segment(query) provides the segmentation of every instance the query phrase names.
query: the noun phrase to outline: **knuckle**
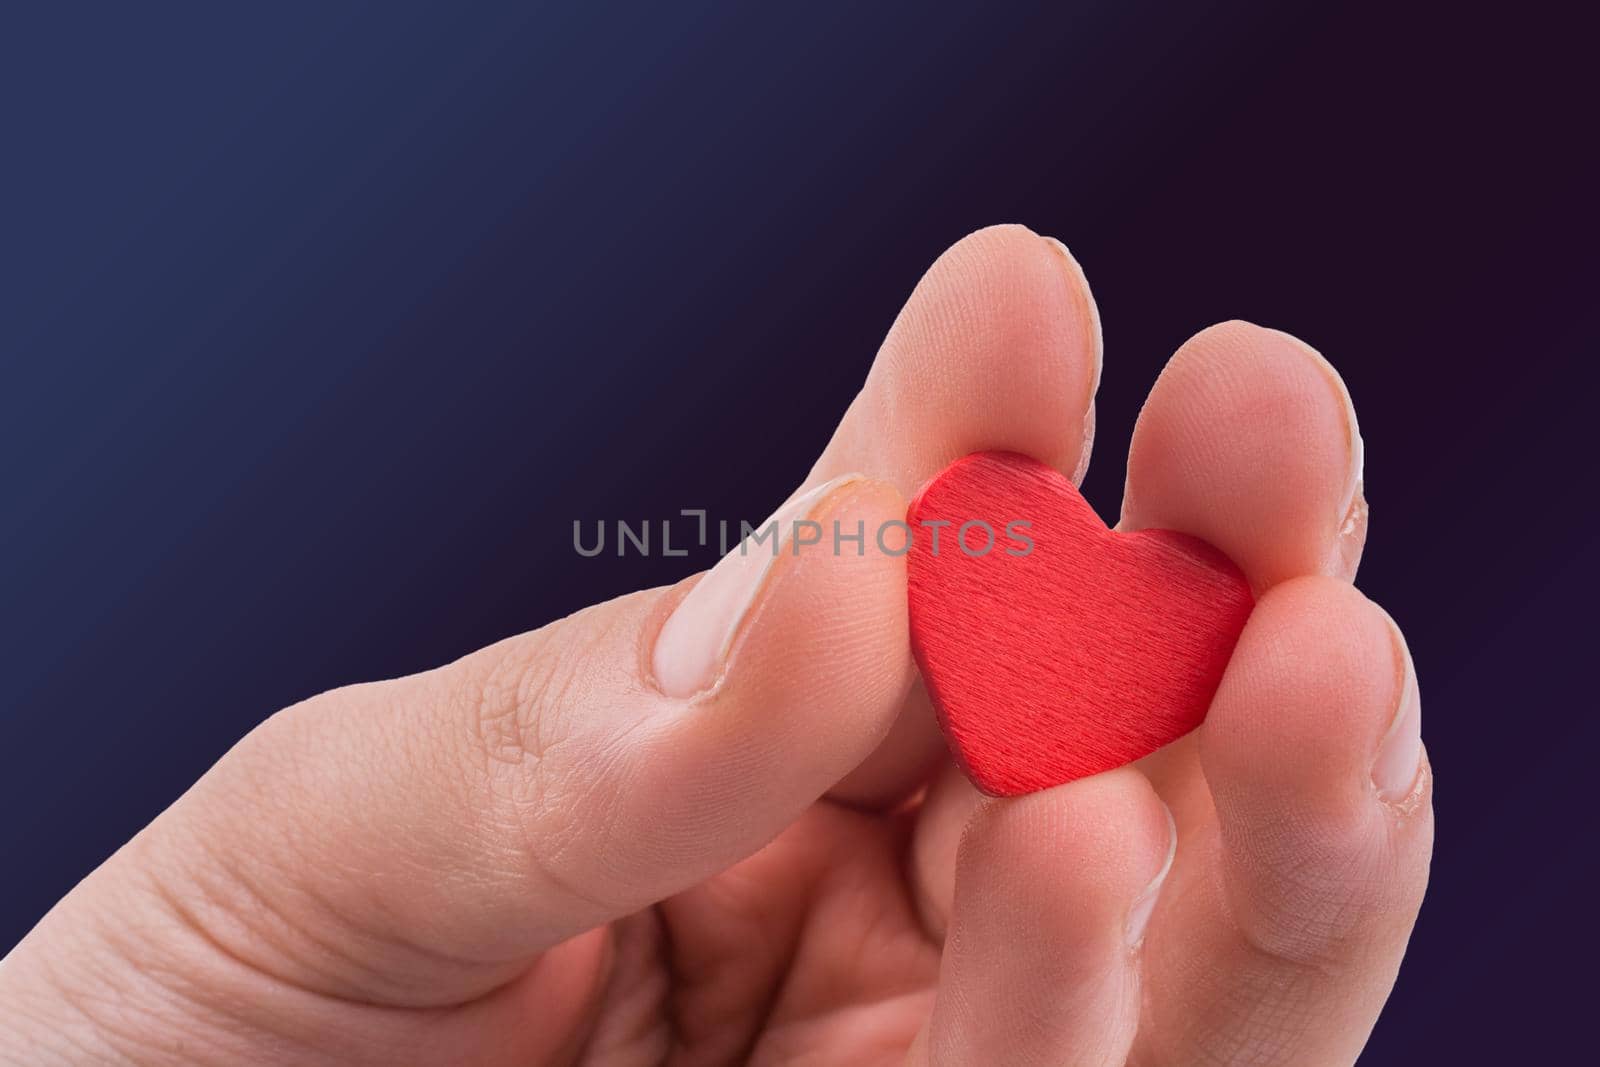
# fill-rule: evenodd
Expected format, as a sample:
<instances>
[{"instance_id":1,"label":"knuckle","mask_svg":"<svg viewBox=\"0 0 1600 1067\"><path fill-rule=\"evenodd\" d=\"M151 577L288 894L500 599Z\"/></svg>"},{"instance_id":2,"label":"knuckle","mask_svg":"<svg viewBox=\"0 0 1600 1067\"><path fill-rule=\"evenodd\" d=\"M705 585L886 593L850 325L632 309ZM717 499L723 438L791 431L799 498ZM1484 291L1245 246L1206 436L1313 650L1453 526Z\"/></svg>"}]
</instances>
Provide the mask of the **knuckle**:
<instances>
[{"instance_id":1,"label":"knuckle","mask_svg":"<svg viewBox=\"0 0 1600 1067\"><path fill-rule=\"evenodd\" d=\"M570 671L563 667L560 644L540 632L471 664L457 698L469 727L469 741L484 768L500 764L519 766L540 763L553 740L547 732L558 716L546 712L570 684Z\"/></svg>"},{"instance_id":2,"label":"knuckle","mask_svg":"<svg viewBox=\"0 0 1600 1067\"><path fill-rule=\"evenodd\" d=\"M1231 879L1238 924L1247 944L1275 961L1321 973L1334 971L1361 954L1365 946L1406 901L1405 860L1386 844L1387 836L1372 820L1353 813L1289 824L1267 846L1250 848L1244 869Z\"/></svg>"},{"instance_id":3,"label":"knuckle","mask_svg":"<svg viewBox=\"0 0 1600 1067\"><path fill-rule=\"evenodd\" d=\"M559 623L486 649L457 664L448 683L472 758L466 761L467 787L481 813L500 828L490 839L513 842L517 864L532 882L582 906L604 909L609 902L594 900L594 857L607 851L595 839L608 832L610 810L615 806L616 746L608 731L593 728L589 706L605 672L615 669L604 650L615 647L619 621L611 613L589 609Z\"/></svg>"},{"instance_id":4,"label":"knuckle","mask_svg":"<svg viewBox=\"0 0 1600 1067\"><path fill-rule=\"evenodd\" d=\"M494 645L459 662L451 682L455 702L467 716L472 744L486 763L519 766L539 766L554 748L568 739L590 684L604 660L600 650L609 643L617 624L605 612L592 608L544 628Z\"/></svg>"}]
</instances>

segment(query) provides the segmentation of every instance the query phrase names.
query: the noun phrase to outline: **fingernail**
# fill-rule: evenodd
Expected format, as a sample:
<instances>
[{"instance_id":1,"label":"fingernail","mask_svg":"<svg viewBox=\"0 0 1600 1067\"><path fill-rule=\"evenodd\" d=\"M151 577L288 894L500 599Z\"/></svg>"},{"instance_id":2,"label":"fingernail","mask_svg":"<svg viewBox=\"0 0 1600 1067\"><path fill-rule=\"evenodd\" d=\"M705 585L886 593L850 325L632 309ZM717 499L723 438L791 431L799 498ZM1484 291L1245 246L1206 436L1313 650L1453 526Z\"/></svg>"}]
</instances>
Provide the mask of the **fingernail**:
<instances>
[{"instance_id":1,"label":"fingernail","mask_svg":"<svg viewBox=\"0 0 1600 1067\"><path fill-rule=\"evenodd\" d=\"M1156 875L1135 900L1128 912L1127 925L1127 942L1131 949L1141 943L1159 897L1160 891L1173 866L1177 845L1177 828L1171 810L1163 804L1168 826L1168 848L1163 864Z\"/></svg>"},{"instance_id":2,"label":"fingernail","mask_svg":"<svg viewBox=\"0 0 1600 1067\"><path fill-rule=\"evenodd\" d=\"M1283 334L1317 363L1342 406L1347 436L1348 464L1346 479L1335 514L1339 523L1327 566L1331 574L1353 579L1365 540L1368 510L1364 494L1364 445L1352 399L1343 378L1321 352L1291 334Z\"/></svg>"},{"instance_id":3,"label":"fingernail","mask_svg":"<svg viewBox=\"0 0 1600 1067\"><path fill-rule=\"evenodd\" d=\"M1089 465L1094 443L1096 420L1096 409L1092 401L1084 420L1084 434L1079 457L1072 475L1074 485L1081 487Z\"/></svg>"},{"instance_id":4,"label":"fingernail","mask_svg":"<svg viewBox=\"0 0 1600 1067\"><path fill-rule=\"evenodd\" d=\"M795 524L806 520L822 501L840 487L863 476L845 474L816 487L786 503L718 562L675 608L658 633L652 656L652 669L658 688L668 697L685 698L711 689L719 678L735 637L765 584L766 578L781 554L791 552Z\"/></svg>"},{"instance_id":5,"label":"fingernail","mask_svg":"<svg viewBox=\"0 0 1600 1067\"><path fill-rule=\"evenodd\" d=\"M1372 780L1382 800L1392 803L1406 798L1412 793L1420 770L1421 747L1420 732L1420 698L1413 661L1402 635L1391 617L1389 624L1401 678L1397 711L1379 746L1372 770Z\"/></svg>"},{"instance_id":6,"label":"fingernail","mask_svg":"<svg viewBox=\"0 0 1600 1067\"><path fill-rule=\"evenodd\" d=\"M1322 353L1307 343L1290 334L1283 334L1317 363L1342 406L1346 427L1349 462L1347 475L1337 512L1343 529L1349 527L1353 508L1364 483L1364 443L1351 397L1343 378Z\"/></svg>"},{"instance_id":7,"label":"fingernail","mask_svg":"<svg viewBox=\"0 0 1600 1067\"><path fill-rule=\"evenodd\" d=\"M1339 529L1333 551L1332 574L1347 579L1354 579L1364 550L1368 520L1368 506L1364 494L1364 484L1358 479L1354 495Z\"/></svg>"},{"instance_id":8,"label":"fingernail","mask_svg":"<svg viewBox=\"0 0 1600 1067\"><path fill-rule=\"evenodd\" d=\"M1058 239L1048 236L1043 239L1055 250L1065 263L1086 303L1086 312L1092 331L1090 340L1093 364L1084 421L1084 436L1073 480L1080 485L1088 466L1094 438L1094 402L1100 384L1103 366L1103 335L1100 315L1086 276L1080 265L1067 247Z\"/></svg>"}]
</instances>

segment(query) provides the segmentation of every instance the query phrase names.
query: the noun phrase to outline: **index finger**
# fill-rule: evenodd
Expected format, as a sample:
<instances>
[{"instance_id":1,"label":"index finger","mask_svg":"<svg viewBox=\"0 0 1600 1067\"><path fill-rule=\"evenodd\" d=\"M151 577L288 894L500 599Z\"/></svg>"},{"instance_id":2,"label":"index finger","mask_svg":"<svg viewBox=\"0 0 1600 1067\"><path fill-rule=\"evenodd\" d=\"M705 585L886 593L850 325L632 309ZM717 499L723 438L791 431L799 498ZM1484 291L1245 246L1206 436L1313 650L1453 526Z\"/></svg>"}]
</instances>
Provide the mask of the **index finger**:
<instances>
[{"instance_id":1,"label":"index finger","mask_svg":"<svg viewBox=\"0 0 1600 1067\"><path fill-rule=\"evenodd\" d=\"M864 384L805 483L808 488L850 470L892 483L907 498L952 461L975 450L1011 450L1031 455L1081 480L1093 438L1093 400L1100 374L1102 345L1099 317L1083 271L1061 243L1016 225L990 227L965 237L940 256L921 279L882 344ZM943 748L927 697L919 685L883 745L833 791L833 796L859 803L888 803L923 779Z\"/></svg>"}]
</instances>

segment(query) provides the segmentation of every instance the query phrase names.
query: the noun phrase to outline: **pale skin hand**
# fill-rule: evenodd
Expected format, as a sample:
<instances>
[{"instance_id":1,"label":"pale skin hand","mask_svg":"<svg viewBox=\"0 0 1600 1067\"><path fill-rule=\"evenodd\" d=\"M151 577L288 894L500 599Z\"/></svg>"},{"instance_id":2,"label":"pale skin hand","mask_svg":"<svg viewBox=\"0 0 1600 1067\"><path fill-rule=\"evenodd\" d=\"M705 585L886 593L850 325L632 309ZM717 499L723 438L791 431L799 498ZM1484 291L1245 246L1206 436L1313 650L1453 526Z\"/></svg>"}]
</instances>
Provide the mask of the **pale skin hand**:
<instances>
[{"instance_id":1,"label":"pale skin hand","mask_svg":"<svg viewBox=\"0 0 1600 1067\"><path fill-rule=\"evenodd\" d=\"M1192 337L1156 383L1135 431L1121 525L1191 531L1228 552L1261 596L1203 727L1142 764L1013 801L982 800L947 764L907 651L904 560L877 552L783 556L764 573L733 557L704 578L624 597L417 676L325 693L274 716L70 895L0 964L0 1063L271 1064L1339 1064L1356 1058L1388 994L1425 888L1432 839L1431 776L1420 744L1417 687L1400 631L1350 584L1365 533L1359 436L1344 388L1328 363L1288 335L1233 322ZM1082 273L1061 247L1020 227L998 227L958 242L920 282L805 489L857 472L798 505L811 518L870 528L903 514L904 497L951 459L985 447L1025 452L1072 473L1086 462L1100 362L1099 323Z\"/></svg>"}]
</instances>

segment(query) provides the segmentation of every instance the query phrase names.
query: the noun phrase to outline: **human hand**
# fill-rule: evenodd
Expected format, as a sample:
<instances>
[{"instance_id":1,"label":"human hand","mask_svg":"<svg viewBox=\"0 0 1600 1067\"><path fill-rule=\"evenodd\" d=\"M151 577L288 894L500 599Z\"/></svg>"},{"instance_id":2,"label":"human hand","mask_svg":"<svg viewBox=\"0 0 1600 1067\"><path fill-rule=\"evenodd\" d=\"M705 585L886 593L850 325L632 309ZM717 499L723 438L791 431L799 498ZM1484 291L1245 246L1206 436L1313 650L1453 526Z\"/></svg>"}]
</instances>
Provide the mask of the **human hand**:
<instances>
[{"instance_id":1,"label":"human hand","mask_svg":"<svg viewBox=\"0 0 1600 1067\"><path fill-rule=\"evenodd\" d=\"M1191 338L1156 383L1134 434L1121 526L1181 529L1210 541L1242 566L1260 598L1202 728L1140 764L1018 799L984 800L950 766L909 656L903 558L872 550L727 557L704 576L603 604L419 675L324 693L273 716L52 910L0 966L0 1063L534 1064L777 1063L1045 1064L1348 1063L1358 1054L1390 990L1425 887L1432 840L1431 786L1409 653L1389 618L1350 586L1365 534L1360 440L1344 387L1326 361L1284 334L1231 322ZM1024 452L1080 477L1092 442L1100 328L1084 277L1062 247L1019 227L998 227L958 242L919 283L828 448L780 516L872 529L904 515L904 497L955 457L984 448Z\"/></svg>"}]
</instances>

